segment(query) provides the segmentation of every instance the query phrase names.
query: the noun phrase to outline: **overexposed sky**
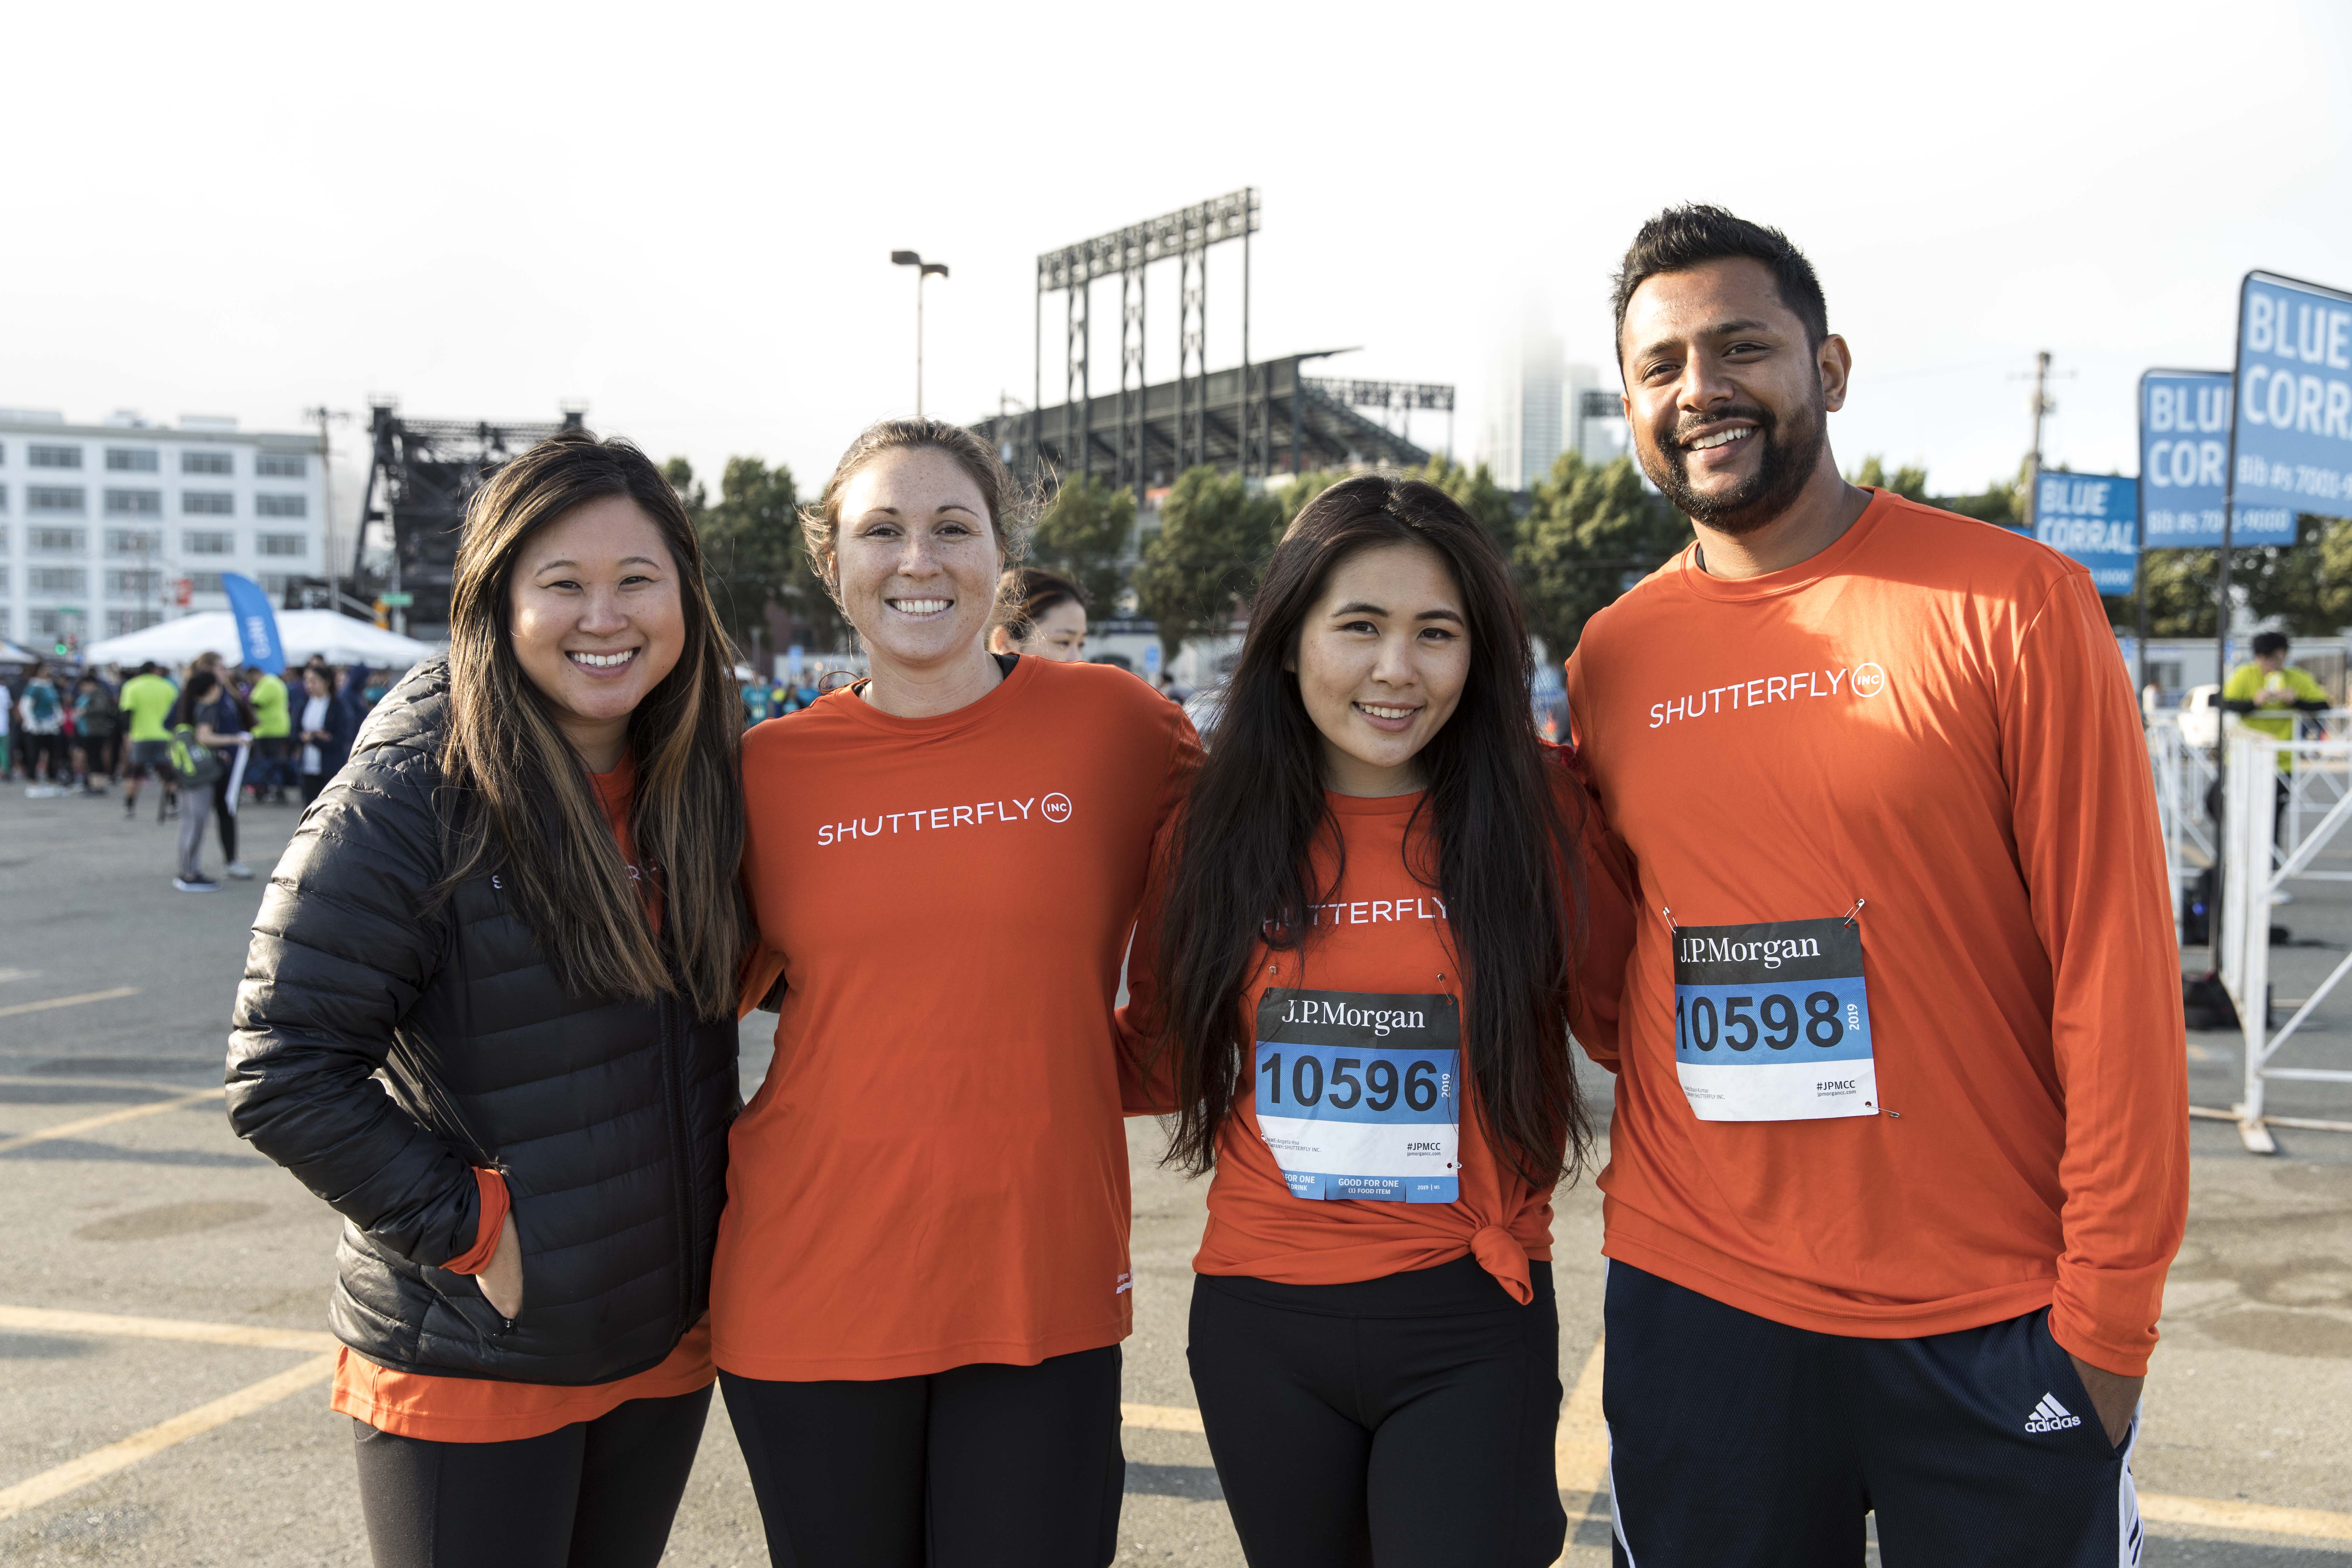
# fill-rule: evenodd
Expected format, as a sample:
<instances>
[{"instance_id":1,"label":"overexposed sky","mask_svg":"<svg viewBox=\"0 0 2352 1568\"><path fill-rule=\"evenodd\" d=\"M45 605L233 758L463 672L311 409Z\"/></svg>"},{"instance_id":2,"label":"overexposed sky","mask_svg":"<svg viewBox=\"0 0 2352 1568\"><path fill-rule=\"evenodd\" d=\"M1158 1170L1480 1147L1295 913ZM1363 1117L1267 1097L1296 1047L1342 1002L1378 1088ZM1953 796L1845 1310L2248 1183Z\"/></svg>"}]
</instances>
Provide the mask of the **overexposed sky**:
<instances>
[{"instance_id":1,"label":"overexposed sky","mask_svg":"<svg viewBox=\"0 0 2352 1568\"><path fill-rule=\"evenodd\" d=\"M2252 266L2352 287L2352 8L2336 0L2171 4L1782 5L1750 10L1579 4L1059 5L360 5L21 6L10 14L0 118L0 403L92 421L117 408L236 414L248 429L293 427L302 408L395 393L412 416L534 418L584 399L593 425L712 471L732 452L789 462L810 490L863 423L912 407L912 279L887 256L908 247L953 268L929 289L928 410L969 420L1030 394L1035 254L1246 184L1263 192L1251 328L1254 356L1361 344L1330 372L1458 382L1457 445L1475 452L1490 347L1504 321L1532 306L1614 387L1606 278L1641 218L1666 203L1707 199L1785 228L1814 259L1858 369L1832 433L1842 460L1924 461L1945 491L2012 474L2028 441L2026 373L2038 348L2057 357L2050 463L2135 470L2134 383L2147 365L2228 365L2238 277ZM1210 363L1239 358L1240 251L1213 253ZM1172 375L1178 281L1171 263L1151 275L1150 379ZM1097 287L1096 389L1117 385L1116 283ZM1059 299L1046 321L1048 404L1059 401ZM1437 444L1444 420L1423 415L1412 434Z\"/></svg>"}]
</instances>

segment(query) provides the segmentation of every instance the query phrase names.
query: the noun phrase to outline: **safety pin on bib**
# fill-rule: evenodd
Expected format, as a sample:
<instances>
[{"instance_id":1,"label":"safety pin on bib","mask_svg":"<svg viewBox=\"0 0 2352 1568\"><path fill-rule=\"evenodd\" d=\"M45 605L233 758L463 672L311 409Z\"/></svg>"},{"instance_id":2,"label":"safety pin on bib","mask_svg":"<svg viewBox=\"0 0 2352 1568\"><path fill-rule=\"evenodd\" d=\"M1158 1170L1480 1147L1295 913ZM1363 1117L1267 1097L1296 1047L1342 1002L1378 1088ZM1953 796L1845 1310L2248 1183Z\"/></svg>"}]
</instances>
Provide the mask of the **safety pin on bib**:
<instances>
[{"instance_id":1,"label":"safety pin on bib","mask_svg":"<svg viewBox=\"0 0 2352 1568\"><path fill-rule=\"evenodd\" d=\"M1843 923L1850 926L1854 924L1861 911L1866 904L1866 899L1858 896L1853 906L1843 919Z\"/></svg>"},{"instance_id":2,"label":"safety pin on bib","mask_svg":"<svg viewBox=\"0 0 2352 1568\"><path fill-rule=\"evenodd\" d=\"M1662 906L1661 912L1669 927L1671 932L1678 934L1679 927L1673 915L1670 907Z\"/></svg>"}]
</instances>

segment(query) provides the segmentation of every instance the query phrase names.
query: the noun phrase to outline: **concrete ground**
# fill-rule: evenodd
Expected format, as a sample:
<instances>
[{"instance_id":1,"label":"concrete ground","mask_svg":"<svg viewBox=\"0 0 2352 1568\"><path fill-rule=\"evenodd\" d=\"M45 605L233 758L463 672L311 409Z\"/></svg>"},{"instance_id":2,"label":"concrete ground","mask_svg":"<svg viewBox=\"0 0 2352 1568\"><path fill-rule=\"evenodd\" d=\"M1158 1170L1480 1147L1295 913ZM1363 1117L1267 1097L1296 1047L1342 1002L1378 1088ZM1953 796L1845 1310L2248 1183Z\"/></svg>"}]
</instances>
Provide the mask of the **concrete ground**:
<instances>
[{"instance_id":1,"label":"concrete ground","mask_svg":"<svg viewBox=\"0 0 2352 1568\"><path fill-rule=\"evenodd\" d=\"M170 889L171 826L154 823L152 796L126 822L119 799L30 801L13 784L0 794L0 1558L9 1564L313 1565L366 1562L352 1495L350 1423L325 1409L323 1312L335 1220L293 1183L228 1134L216 1099L226 1020L258 884L201 897ZM2151 1516L2148 1563L2256 1568L2352 1565L2352 1135L2282 1131L2277 1159L2246 1155L2227 1123L2194 1127L2190 1233L2172 1277L2137 1468ZM1129 1489L1118 1561L1222 1566L1241 1563L1202 1436L1181 1428L1193 1402L1182 1362L1190 1257L1201 1226L1201 1189L1154 1169L1151 1125L1133 1126L1138 1331L1127 1352ZM727 1422L712 1420L667 1562L698 1568L764 1561L755 1510ZM1559 1202L1562 1382L1590 1403L1595 1386L1580 1382L1600 1329L1599 1206L1588 1184ZM2322 888L2281 914L2297 936L2330 945L2281 950L2279 996L2301 996L2352 940L2352 897ZM2216 1034L2191 1042L2192 1099L2220 1108L2236 1099L2236 1041ZM1566 1497L1575 1526L1566 1563L1585 1568L1607 1563L1606 1497ZM2294 1053L2301 1064L2352 1066L2352 992ZM2352 1120L2352 1091L2303 1083L2274 1091L2281 1113ZM266 871L292 827L290 809L247 808L246 858ZM744 1028L747 1088L765 1068L764 1016ZM1590 1479L1594 1451L1570 1430L1562 1471Z\"/></svg>"}]
</instances>

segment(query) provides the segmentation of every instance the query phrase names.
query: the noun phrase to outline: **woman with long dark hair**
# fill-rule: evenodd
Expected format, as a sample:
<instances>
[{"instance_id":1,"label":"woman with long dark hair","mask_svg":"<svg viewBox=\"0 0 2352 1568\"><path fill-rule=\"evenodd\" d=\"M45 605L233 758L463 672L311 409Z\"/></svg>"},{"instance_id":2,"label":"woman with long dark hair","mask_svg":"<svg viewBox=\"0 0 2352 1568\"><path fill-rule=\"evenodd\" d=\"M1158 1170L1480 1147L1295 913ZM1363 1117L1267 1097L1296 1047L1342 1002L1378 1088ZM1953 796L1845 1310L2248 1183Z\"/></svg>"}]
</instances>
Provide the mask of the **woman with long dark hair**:
<instances>
[{"instance_id":1,"label":"woman with long dark hair","mask_svg":"<svg viewBox=\"0 0 2352 1568\"><path fill-rule=\"evenodd\" d=\"M1081 662L1088 622L1086 602L1076 584L1060 574L1042 568L1016 567L1006 572L1000 583L1001 619L990 633L988 647L992 653L1029 655L1067 662Z\"/></svg>"},{"instance_id":2,"label":"woman with long dark hair","mask_svg":"<svg viewBox=\"0 0 2352 1568\"><path fill-rule=\"evenodd\" d=\"M178 868L173 886L184 892L218 891L218 882L205 876L202 866L203 840L208 814L217 822L228 874L244 879L252 875L238 858L235 812L237 774L233 762L252 736L240 705L217 670L198 665L192 671L170 714L173 748L208 776L185 778L180 791L184 809L178 838Z\"/></svg>"},{"instance_id":3,"label":"woman with long dark hair","mask_svg":"<svg viewBox=\"0 0 2352 1568\"><path fill-rule=\"evenodd\" d=\"M1553 1481L1558 1327L1549 1262L1549 1192L1580 1167L1590 1134L1569 1051L1571 1017L1605 1032L1613 1020L1614 985L1590 999L1577 979L1588 890L1599 889L1613 952L1624 923L1616 883L1585 874L1586 797L1567 755L1539 741L1532 722L1530 649L1507 568L1484 529L1444 492L1418 482L1365 476L1333 486L1305 507L1277 548L1255 602L1215 739L1155 884L1151 968L1126 1017L1130 1031L1161 1047L1158 1077L1176 1120L1170 1161L1193 1173L1215 1170L1191 1315L1190 1363L1219 1476L1249 1561L1272 1568L1434 1563L1545 1564L1558 1557L1566 1526Z\"/></svg>"},{"instance_id":4,"label":"woman with long dark hair","mask_svg":"<svg viewBox=\"0 0 2352 1568\"><path fill-rule=\"evenodd\" d=\"M234 1128L345 1216L330 1321L343 1344L331 1404L353 1418L362 1510L378 1568L650 1568L659 1558L700 1436L714 1375L705 1316L736 1084L737 978L749 929L738 881L743 834L733 661L707 592L696 534L676 493L635 447L566 431L513 458L472 500L456 564L448 656L419 667L375 708L346 763L309 810L272 878L256 925L230 1043L228 1109Z\"/></svg>"},{"instance_id":5,"label":"woman with long dark hair","mask_svg":"<svg viewBox=\"0 0 2352 1568\"><path fill-rule=\"evenodd\" d=\"M762 948L754 980L782 976L775 1055L765 1082L735 1127L713 1304L716 1358L776 1563L817 1568L1095 1568L1112 1561L1122 1491L1119 1344L1131 1327L1128 1242L1131 1215L1115 999L1156 836L1172 817L1199 752L1182 713L1118 668L988 651L1001 575L1021 550L1023 508L1013 480L989 443L943 421L889 420L858 437L803 521L810 559L866 650L871 673L751 732L744 745L749 884ZM1042 884L1054 890L1015 923L1003 918L1008 894Z\"/></svg>"}]
</instances>

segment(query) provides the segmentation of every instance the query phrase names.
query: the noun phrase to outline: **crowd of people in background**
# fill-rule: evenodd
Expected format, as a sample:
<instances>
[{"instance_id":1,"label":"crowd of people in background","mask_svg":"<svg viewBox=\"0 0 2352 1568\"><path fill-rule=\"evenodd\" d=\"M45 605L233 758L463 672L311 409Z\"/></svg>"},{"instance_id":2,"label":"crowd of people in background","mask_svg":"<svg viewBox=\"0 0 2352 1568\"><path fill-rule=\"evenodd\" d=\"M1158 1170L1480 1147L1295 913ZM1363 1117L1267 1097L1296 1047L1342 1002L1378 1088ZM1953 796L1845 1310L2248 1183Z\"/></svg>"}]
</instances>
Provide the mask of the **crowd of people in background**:
<instances>
[{"instance_id":1,"label":"crowd of people in background","mask_svg":"<svg viewBox=\"0 0 2352 1568\"><path fill-rule=\"evenodd\" d=\"M44 661L0 673L0 783L21 780L32 793L106 796L121 785L125 819L135 819L144 780L155 779L156 821L181 821L174 885L183 891L211 891L219 884L201 868L205 825L215 824L226 877L244 880L254 874L237 854L236 813L241 805L307 805L341 766L362 721L390 681L363 665L337 668L319 656L276 672L205 653L182 668L145 662L128 671L111 666L77 669Z\"/></svg>"}]
</instances>

